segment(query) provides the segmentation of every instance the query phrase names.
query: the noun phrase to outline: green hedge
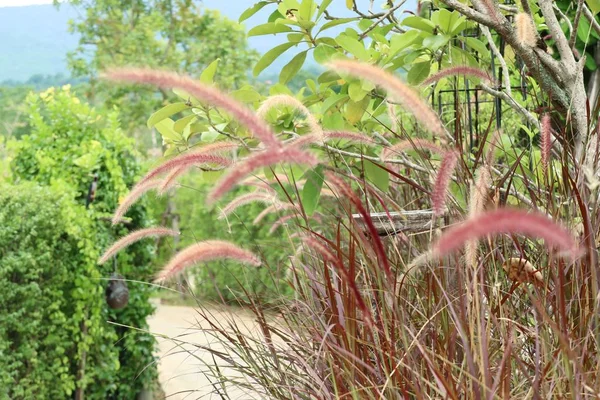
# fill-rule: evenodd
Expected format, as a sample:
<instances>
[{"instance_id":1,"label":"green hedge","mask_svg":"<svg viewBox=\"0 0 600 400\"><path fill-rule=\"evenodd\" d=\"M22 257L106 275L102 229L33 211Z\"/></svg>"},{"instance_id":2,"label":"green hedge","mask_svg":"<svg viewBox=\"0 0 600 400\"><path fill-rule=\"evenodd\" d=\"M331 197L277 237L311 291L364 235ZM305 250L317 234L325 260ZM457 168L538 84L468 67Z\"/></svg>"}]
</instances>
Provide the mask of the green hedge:
<instances>
[{"instance_id":1,"label":"green hedge","mask_svg":"<svg viewBox=\"0 0 600 400\"><path fill-rule=\"evenodd\" d=\"M150 225L143 202L138 204L128 213L129 221L116 227L111 226L109 219L119 200L140 176L133 142L124 135L119 126L118 114L114 111L100 112L83 103L65 87L27 96L27 109L29 118L28 133L16 144L14 157L11 164L13 180L17 183L32 181L51 190L51 194L44 192L38 196L45 207L32 204L20 218L10 222L18 226L39 208L47 213L45 230L27 222L21 229L25 237L37 237L49 249L40 255L32 246L29 256L23 249L16 252L34 263L40 272L30 276L27 285L44 287L43 292L32 299L31 309L54 310L53 319L37 318L39 329L25 328L22 343L51 340L58 352L64 351L63 359L54 354L50 363L28 364L13 363L6 368L8 374L35 377L36 382L24 384L22 388L36 394L36 398L66 398L78 387L85 388L85 399L134 399L143 389L152 387L157 375L153 353L155 342L152 336L144 332L148 327L146 319L154 311L149 299L153 289L148 283L155 272L151 265L154 241L141 241L119 255L116 265L119 273L127 279L130 293L129 304L123 310L108 309L104 293L108 278L114 271L113 263L97 266L98 257L109 244L129 231ZM6 203L20 204L28 199L21 196L19 188L5 190ZM94 175L99 178L95 200L86 209L86 197ZM83 379L76 379L84 354L86 367ZM0 252L9 252L12 248L9 242L0 243ZM13 356L25 359L31 355L25 346L22 353ZM27 394L14 391L11 398L29 398ZM56 270L61 272L54 281L45 279ZM0 341L12 343L11 334L0 336ZM0 300L13 302L16 298L5 299L5 291L0 291ZM60 394L39 395L50 389ZM22 322L28 321L29 313L23 312ZM22 278L17 278L12 285L19 287ZM49 332L49 340L40 334L36 332ZM28 240L15 238L19 244Z\"/></svg>"}]
</instances>

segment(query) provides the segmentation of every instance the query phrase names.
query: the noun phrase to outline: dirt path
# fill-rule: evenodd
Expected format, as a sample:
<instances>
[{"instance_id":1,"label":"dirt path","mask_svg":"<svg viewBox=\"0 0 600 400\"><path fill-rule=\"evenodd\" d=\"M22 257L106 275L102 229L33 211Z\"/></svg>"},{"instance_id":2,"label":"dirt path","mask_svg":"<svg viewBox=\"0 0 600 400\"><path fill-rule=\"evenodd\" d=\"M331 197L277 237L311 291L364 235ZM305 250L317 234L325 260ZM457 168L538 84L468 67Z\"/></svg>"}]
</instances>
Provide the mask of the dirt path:
<instances>
[{"instance_id":1,"label":"dirt path","mask_svg":"<svg viewBox=\"0 0 600 400\"><path fill-rule=\"evenodd\" d=\"M187 399L218 399L218 395L211 394L212 390L211 381L202 371L207 369L203 361L212 364L212 358L206 350L198 349L194 344L211 347L211 349L220 349L215 339L205 332L209 328L206 322L201 321L198 312L193 308L158 304L155 314L149 319L150 331L157 336L159 348L159 362L158 366L159 380L168 399L172 400ZM234 314L229 310L221 310L211 307L210 311L214 317L223 322L234 315L236 324L249 332L256 328L256 324L249 315L238 311ZM232 399L252 399L257 398L238 389L227 390ZM235 375L235 371L224 369L224 374Z\"/></svg>"}]
</instances>

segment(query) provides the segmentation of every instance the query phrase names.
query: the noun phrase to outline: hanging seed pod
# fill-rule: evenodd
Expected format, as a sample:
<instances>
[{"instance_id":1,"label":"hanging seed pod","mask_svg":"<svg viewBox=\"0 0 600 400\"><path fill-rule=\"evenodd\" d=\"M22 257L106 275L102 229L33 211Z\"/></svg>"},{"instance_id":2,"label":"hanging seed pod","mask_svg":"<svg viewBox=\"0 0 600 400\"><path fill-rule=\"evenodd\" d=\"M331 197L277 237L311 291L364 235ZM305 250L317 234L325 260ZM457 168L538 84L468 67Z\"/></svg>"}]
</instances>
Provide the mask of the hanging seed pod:
<instances>
[{"instance_id":1,"label":"hanging seed pod","mask_svg":"<svg viewBox=\"0 0 600 400\"><path fill-rule=\"evenodd\" d=\"M108 285L105 291L106 301L110 308L115 309L119 309L123 308L128 305L129 295L129 291L126 283L123 276L116 273L113 273L110 278Z\"/></svg>"},{"instance_id":2,"label":"hanging seed pod","mask_svg":"<svg viewBox=\"0 0 600 400\"><path fill-rule=\"evenodd\" d=\"M520 258L510 258L504 262L502 266L509 278L509 279L523 283L533 283L539 286L544 286L544 281L541 272L537 269L527 260Z\"/></svg>"}]
</instances>

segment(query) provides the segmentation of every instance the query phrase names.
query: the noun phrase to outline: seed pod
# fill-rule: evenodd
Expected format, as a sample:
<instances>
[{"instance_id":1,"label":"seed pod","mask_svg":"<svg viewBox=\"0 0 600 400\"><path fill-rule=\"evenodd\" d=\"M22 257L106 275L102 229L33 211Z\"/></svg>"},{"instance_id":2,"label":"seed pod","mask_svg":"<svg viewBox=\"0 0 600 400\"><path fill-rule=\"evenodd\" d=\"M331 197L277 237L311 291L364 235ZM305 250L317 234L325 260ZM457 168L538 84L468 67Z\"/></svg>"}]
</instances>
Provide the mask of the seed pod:
<instances>
[{"instance_id":1,"label":"seed pod","mask_svg":"<svg viewBox=\"0 0 600 400\"><path fill-rule=\"evenodd\" d=\"M129 296L129 291L126 283L123 276L113 273L110 278L108 285L105 292L106 301L110 308L115 309L119 309L123 308L128 304Z\"/></svg>"}]
</instances>

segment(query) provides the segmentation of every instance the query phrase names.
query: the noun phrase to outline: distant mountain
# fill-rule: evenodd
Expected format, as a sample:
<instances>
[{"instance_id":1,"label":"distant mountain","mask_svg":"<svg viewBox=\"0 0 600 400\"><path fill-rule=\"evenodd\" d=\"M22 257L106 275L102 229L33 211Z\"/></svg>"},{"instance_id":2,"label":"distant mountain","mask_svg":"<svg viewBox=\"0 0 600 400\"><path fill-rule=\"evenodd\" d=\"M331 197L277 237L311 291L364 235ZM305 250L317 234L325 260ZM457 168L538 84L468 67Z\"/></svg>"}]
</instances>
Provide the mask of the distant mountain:
<instances>
[{"instance_id":1,"label":"distant mountain","mask_svg":"<svg viewBox=\"0 0 600 400\"><path fill-rule=\"evenodd\" d=\"M68 74L66 63L66 54L77 47L78 38L68 32L68 21L79 17L80 10L64 4L58 10L51 5L37 5L33 6L0 8L0 82L8 80L17 81L25 81L37 74L47 75ZM216 9L229 18L237 21L242 12L255 2L248 0L201 0L200 2L205 8ZM286 40L285 35L269 35L249 38L249 44L262 54ZM344 17L353 15L346 7L344 0L334 0L328 8L332 15ZM266 7L244 23L247 28L266 22L272 7ZM283 56L264 72L268 75L278 72L291 56ZM369 2L365 0L356 0L366 8ZM406 3L414 4L417 0L410 0ZM290 50L290 54L294 55L294 50Z\"/></svg>"},{"instance_id":2,"label":"distant mountain","mask_svg":"<svg viewBox=\"0 0 600 400\"><path fill-rule=\"evenodd\" d=\"M9 80L25 81L35 74L54 75L59 73L68 74L66 66L66 53L77 46L78 39L68 33L68 20L77 17L77 13L72 7L64 6L58 11L51 5L37 5L33 6L0 8L0 81Z\"/></svg>"}]
</instances>

